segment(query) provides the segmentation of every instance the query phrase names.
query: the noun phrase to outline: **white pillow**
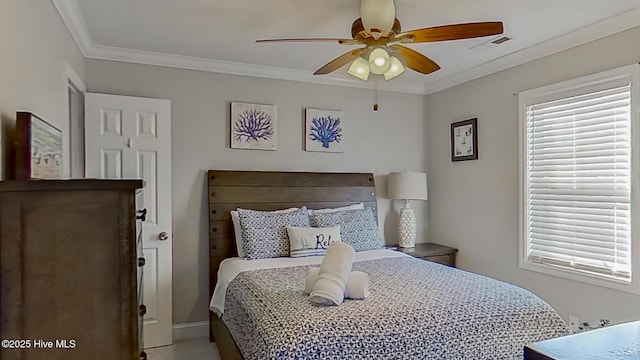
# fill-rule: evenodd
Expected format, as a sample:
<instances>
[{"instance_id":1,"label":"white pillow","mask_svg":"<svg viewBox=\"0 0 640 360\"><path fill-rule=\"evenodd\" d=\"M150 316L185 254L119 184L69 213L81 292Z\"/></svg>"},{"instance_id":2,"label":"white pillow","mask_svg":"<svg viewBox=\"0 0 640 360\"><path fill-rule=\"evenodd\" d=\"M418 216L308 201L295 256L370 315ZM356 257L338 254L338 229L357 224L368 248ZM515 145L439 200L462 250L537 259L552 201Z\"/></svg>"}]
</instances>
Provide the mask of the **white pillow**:
<instances>
[{"instance_id":1,"label":"white pillow","mask_svg":"<svg viewBox=\"0 0 640 360\"><path fill-rule=\"evenodd\" d=\"M240 223L238 211L230 211L231 218L233 223L235 238L236 246L239 258L244 258L245 256L242 246L243 241L242 240L242 231ZM293 212L298 210L298 208L287 208L289 209L284 209L272 211L274 213L288 213Z\"/></svg>"},{"instance_id":2,"label":"white pillow","mask_svg":"<svg viewBox=\"0 0 640 360\"><path fill-rule=\"evenodd\" d=\"M341 207L331 208L317 209L315 210L309 209L308 212L309 215L313 215L315 213L331 213L340 211L353 210L359 210L364 209L364 204L362 203L357 203L350 205Z\"/></svg>"},{"instance_id":3,"label":"white pillow","mask_svg":"<svg viewBox=\"0 0 640 360\"><path fill-rule=\"evenodd\" d=\"M340 231L340 226L326 227L318 227L314 228L308 227L297 227L287 226L286 228L290 243L290 257L322 256L326 254L327 249L332 242L341 242Z\"/></svg>"}]
</instances>

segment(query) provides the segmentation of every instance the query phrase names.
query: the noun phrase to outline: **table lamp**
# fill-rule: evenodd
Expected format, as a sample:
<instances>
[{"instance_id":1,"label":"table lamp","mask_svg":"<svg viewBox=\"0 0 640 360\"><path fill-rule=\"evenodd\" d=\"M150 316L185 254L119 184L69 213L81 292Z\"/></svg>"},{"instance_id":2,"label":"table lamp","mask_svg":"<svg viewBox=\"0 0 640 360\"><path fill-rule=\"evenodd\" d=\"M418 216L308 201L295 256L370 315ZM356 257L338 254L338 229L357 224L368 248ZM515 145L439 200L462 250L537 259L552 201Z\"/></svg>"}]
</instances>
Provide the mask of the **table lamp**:
<instances>
[{"instance_id":1,"label":"table lamp","mask_svg":"<svg viewBox=\"0 0 640 360\"><path fill-rule=\"evenodd\" d=\"M388 174L388 197L391 199L401 199L405 200L404 207L400 209L398 217L398 236L399 246L405 248L410 248L415 247L416 233L416 220L414 212L409 203L409 200L427 200L427 182L426 173L405 171L407 172L396 172Z\"/></svg>"}]
</instances>

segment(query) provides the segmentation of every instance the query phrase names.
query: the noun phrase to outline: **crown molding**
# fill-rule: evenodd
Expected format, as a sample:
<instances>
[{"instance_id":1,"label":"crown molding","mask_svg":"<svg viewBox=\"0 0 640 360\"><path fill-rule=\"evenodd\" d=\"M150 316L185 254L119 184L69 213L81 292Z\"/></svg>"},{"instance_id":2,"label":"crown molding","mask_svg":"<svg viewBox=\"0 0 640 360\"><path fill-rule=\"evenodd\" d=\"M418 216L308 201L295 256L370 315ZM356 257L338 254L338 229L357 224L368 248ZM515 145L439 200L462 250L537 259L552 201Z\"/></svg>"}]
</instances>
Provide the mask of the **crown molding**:
<instances>
[{"instance_id":1,"label":"crown molding","mask_svg":"<svg viewBox=\"0 0 640 360\"><path fill-rule=\"evenodd\" d=\"M359 80L328 76L315 76L304 71L208 59L171 54L97 45L93 42L76 0L51 0L59 13L84 57L89 58L186 69L246 76L329 85L371 89L373 84ZM425 84L421 83L406 82L396 79L396 81L377 84L379 90L424 95L426 91Z\"/></svg>"},{"instance_id":2,"label":"crown molding","mask_svg":"<svg viewBox=\"0 0 640 360\"><path fill-rule=\"evenodd\" d=\"M85 54L87 58L125 62L168 67L254 77L329 85L371 89L373 84L355 79L326 76L315 76L306 71L225 61L171 54L97 45L93 45ZM422 95L426 94L426 88L424 84L395 81L377 84L379 90L418 94Z\"/></svg>"},{"instance_id":3,"label":"crown molding","mask_svg":"<svg viewBox=\"0 0 640 360\"><path fill-rule=\"evenodd\" d=\"M87 52L92 48L93 42L81 12L75 0L51 0L63 20L82 54L86 57Z\"/></svg>"},{"instance_id":4,"label":"crown molding","mask_svg":"<svg viewBox=\"0 0 640 360\"><path fill-rule=\"evenodd\" d=\"M374 86L369 82L329 75L315 76L305 71L225 61L171 54L97 45L93 43L85 22L75 0L51 0L62 18L83 55L87 58L125 62L228 74L338 86L370 89ZM501 57L470 69L441 79L426 83L404 82L400 79L389 82L378 83L378 90L425 95L430 94L500 71L547 56L636 27L640 24L640 6L632 10L604 20L572 32Z\"/></svg>"},{"instance_id":5,"label":"crown molding","mask_svg":"<svg viewBox=\"0 0 640 360\"><path fill-rule=\"evenodd\" d=\"M427 84L427 95L476 79L557 53L631 29L640 25L640 6L632 10L609 18L558 37L515 52L467 70Z\"/></svg>"}]
</instances>

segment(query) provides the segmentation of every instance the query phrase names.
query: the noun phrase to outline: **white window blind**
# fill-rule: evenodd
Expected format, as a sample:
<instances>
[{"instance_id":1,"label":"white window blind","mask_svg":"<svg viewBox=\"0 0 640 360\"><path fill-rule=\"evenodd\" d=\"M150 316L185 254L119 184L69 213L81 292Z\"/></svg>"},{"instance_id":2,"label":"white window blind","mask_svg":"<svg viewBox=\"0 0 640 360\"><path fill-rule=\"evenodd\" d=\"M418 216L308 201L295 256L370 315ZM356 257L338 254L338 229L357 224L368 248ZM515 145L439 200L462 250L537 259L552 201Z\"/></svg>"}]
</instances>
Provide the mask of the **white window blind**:
<instances>
[{"instance_id":1,"label":"white window blind","mask_svg":"<svg viewBox=\"0 0 640 360\"><path fill-rule=\"evenodd\" d=\"M627 282L631 282L631 215L631 85L617 82L587 93L526 105L524 117L525 163L524 210L525 260L571 271Z\"/></svg>"}]
</instances>

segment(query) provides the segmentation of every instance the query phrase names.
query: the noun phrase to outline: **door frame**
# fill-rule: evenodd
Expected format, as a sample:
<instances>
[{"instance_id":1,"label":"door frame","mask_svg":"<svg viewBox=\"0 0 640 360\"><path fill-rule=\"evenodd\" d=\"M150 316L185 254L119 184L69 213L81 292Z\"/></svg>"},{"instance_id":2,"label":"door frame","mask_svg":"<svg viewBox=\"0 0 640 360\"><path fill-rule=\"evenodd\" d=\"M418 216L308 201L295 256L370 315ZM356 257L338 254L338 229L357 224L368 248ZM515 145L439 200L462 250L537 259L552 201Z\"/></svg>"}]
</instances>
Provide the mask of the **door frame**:
<instances>
[{"instance_id":1,"label":"door frame","mask_svg":"<svg viewBox=\"0 0 640 360\"><path fill-rule=\"evenodd\" d=\"M69 95L69 88L71 87L76 88L73 90L86 94L87 90L86 86L83 80L69 63L65 63L64 80L64 90L65 104L67 104L67 116L68 134L66 137L66 147L65 149L63 144L65 158L68 159L66 166L63 164L65 173L67 177L72 177L72 145L73 143L71 126L72 127L71 111L70 107L71 99ZM83 172L82 177L86 177L86 172ZM85 135L83 130L82 136L84 139ZM86 148L83 150L86 156ZM82 103L84 109L84 100Z\"/></svg>"}]
</instances>

